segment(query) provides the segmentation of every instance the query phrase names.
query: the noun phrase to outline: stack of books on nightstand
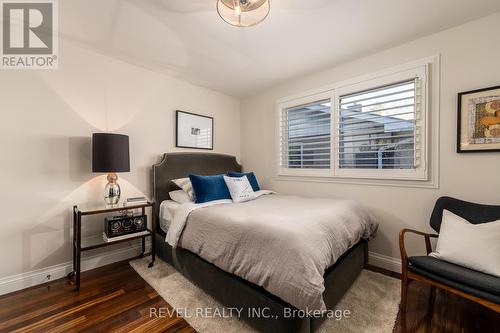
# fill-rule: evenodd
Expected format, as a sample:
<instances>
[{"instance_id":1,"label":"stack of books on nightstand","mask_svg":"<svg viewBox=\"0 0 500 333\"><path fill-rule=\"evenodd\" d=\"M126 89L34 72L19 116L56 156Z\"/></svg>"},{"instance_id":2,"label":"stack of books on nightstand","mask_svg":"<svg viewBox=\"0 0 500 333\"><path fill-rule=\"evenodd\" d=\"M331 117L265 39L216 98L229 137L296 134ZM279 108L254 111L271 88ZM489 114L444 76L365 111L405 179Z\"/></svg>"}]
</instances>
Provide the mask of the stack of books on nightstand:
<instances>
[{"instance_id":1,"label":"stack of books on nightstand","mask_svg":"<svg viewBox=\"0 0 500 333\"><path fill-rule=\"evenodd\" d=\"M124 201L124 206L130 206L147 204L148 202L147 198L143 196L141 197L135 197L127 198L125 202Z\"/></svg>"}]
</instances>

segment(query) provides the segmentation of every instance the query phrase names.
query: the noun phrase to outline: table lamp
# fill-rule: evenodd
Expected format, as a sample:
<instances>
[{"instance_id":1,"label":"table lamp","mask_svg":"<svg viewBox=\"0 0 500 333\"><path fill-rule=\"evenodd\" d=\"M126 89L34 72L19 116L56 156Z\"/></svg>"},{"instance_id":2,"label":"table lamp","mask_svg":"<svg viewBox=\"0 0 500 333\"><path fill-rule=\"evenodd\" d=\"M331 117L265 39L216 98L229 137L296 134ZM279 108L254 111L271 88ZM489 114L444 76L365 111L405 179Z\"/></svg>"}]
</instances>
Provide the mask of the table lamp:
<instances>
[{"instance_id":1,"label":"table lamp","mask_svg":"<svg viewBox=\"0 0 500 333\"><path fill-rule=\"evenodd\" d=\"M108 183L106 184L104 197L107 205L115 205L120 201L121 190L119 184L117 183L118 177L116 173L123 172L130 172L129 143L129 137L126 135L106 133L94 133L92 137L92 171L96 173L108 173L107 177Z\"/></svg>"}]
</instances>

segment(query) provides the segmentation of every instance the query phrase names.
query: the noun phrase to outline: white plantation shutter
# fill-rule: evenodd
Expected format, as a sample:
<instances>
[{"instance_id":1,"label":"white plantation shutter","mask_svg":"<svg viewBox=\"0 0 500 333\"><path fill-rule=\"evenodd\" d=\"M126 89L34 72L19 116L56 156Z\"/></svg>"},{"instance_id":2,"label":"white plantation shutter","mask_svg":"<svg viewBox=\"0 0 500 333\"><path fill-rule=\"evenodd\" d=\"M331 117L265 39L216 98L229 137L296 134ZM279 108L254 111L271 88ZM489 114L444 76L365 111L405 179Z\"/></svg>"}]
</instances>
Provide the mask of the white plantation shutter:
<instances>
[{"instance_id":1,"label":"white plantation shutter","mask_svg":"<svg viewBox=\"0 0 500 333\"><path fill-rule=\"evenodd\" d=\"M421 161L421 148L419 144L421 132L419 126L421 99L420 79L416 78L359 92L340 96L335 135L335 150L338 169L416 169Z\"/></svg>"},{"instance_id":2,"label":"white plantation shutter","mask_svg":"<svg viewBox=\"0 0 500 333\"><path fill-rule=\"evenodd\" d=\"M331 99L324 99L310 103L281 109L280 114L280 167L284 169L330 169L331 165Z\"/></svg>"},{"instance_id":3,"label":"white plantation shutter","mask_svg":"<svg viewBox=\"0 0 500 333\"><path fill-rule=\"evenodd\" d=\"M379 180L400 181L429 181L430 156L428 151L430 135L434 135L430 120L437 121L435 114L429 114L429 110L433 110L435 103L429 97L429 84L430 74L436 74L435 63L426 61L400 66L362 77L355 78L320 89L307 92L303 94L281 99L277 104L277 139L279 151L278 174L285 176L297 176L349 178L354 182L365 179L376 184Z\"/></svg>"}]
</instances>

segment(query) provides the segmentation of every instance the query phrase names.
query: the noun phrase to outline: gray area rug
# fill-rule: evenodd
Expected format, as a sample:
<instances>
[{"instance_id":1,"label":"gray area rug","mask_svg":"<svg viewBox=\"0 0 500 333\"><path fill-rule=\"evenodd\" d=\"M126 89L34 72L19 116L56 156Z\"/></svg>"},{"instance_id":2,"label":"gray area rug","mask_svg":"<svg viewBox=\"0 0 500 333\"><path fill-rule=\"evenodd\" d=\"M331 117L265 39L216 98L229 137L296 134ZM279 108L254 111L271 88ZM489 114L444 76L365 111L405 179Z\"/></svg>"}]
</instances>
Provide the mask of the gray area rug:
<instances>
[{"instance_id":1,"label":"gray area rug","mask_svg":"<svg viewBox=\"0 0 500 333\"><path fill-rule=\"evenodd\" d=\"M392 333L398 312L400 297L400 280L367 270L363 270L361 274L337 306L340 311L349 310L350 314L349 318L336 319L330 318L324 321L319 332L347 332ZM178 313L197 331L201 333L244 333L256 331L243 321L238 319L236 315L232 316L206 316L197 312L199 308L208 309L217 309L223 314L223 306L189 281L172 267L158 258L153 268L148 268L149 257L132 261L131 265L145 281L149 284L175 309L179 309Z\"/></svg>"}]
</instances>

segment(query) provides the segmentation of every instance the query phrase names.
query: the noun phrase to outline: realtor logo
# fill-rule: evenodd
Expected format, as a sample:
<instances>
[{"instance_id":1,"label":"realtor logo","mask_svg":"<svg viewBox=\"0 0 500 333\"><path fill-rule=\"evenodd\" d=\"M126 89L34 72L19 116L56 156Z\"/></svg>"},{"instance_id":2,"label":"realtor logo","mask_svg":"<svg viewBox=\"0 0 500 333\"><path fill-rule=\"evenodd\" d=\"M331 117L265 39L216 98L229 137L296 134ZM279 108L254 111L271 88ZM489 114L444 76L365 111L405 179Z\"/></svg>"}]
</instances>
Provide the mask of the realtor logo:
<instances>
[{"instance_id":1,"label":"realtor logo","mask_svg":"<svg viewBox=\"0 0 500 333\"><path fill-rule=\"evenodd\" d=\"M28 1L20 0L1 0L1 7L2 18L1 69L48 69L57 68L57 47L58 41L54 31L57 26L57 5L54 0L32 0Z\"/></svg>"}]
</instances>

